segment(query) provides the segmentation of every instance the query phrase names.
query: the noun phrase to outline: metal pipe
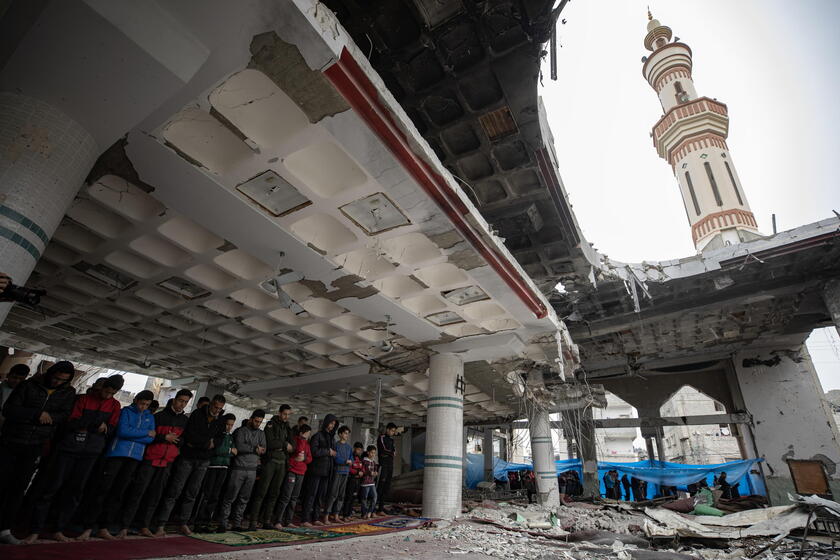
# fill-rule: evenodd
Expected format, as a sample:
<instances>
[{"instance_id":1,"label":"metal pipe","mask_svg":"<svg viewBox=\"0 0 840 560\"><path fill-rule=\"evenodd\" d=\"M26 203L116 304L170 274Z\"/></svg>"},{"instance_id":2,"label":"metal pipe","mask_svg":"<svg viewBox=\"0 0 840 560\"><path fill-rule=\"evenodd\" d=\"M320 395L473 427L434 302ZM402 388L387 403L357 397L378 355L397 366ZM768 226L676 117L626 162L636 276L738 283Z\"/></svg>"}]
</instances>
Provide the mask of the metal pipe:
<instances>
[{"instance_id":1,"label":"metal pipe","mask_svg":"<svg viewBox=\"0 0 840 560\"><path fill-rule=\"evenodd\" d=\"M381 404L382 386L382 382L381 378L377 380L377 388L375 404L374 431L378 434L380 427L380 412Z\"/></svg>"}]
</instances>

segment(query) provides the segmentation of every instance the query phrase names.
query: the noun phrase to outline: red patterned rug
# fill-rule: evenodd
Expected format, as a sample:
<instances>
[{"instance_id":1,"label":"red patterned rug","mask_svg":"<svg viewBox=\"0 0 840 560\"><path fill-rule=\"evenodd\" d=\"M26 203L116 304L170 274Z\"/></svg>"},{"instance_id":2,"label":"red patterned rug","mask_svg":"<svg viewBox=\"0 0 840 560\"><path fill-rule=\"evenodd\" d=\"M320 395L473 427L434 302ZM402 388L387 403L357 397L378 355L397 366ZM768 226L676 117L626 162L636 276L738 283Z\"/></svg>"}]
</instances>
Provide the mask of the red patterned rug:
<instances>
[{"instance_id":1,"label":"red patterned rug","mask_svg":"<svg viewBox=\"0 0 840 560\"><path fill-rule=\"evenodd\" d=\"M362 521L308 529L304 528L297 529L267 530L239 532L196 534L190 537L182 536L170 536L158 539L131 537L125 540L107 541L96 539L85 542L53 543L48 541L43 544L12 546L3 546L1 557L5 560L136 560L151 558L163 558L183 555L204 554L304 544L383 534L413 529L429 524L429 519L398 516L386 516Z\"/></svg>"}]
</instances>

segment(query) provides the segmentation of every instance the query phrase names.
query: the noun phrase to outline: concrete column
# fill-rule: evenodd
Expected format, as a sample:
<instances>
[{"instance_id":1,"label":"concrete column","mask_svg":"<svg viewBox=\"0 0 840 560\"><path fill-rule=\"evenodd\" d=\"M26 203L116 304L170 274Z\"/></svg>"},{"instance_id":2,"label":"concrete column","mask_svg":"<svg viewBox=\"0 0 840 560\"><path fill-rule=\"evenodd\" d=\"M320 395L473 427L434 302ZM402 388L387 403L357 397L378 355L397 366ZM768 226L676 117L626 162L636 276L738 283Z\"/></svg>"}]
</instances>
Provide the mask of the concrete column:
<instances>
[{"instance_id":1,"label":"concrete column","mask_svg":"<svg viewBox=\"0 0 840 560\"><path fill-rule=\"evenodd\" d=\"M656 456L654 450L654 445L652 437L644 437L645 441L646 449L648 455L648 459L652 461L656 459Z\"/></svg>"},{"instance_id":2,"label":"concrete column","mask_svg":"<svg viewBox=\"0 0 840 560\"><path fill-rule=\"evenodd\" d=\"M194 392L195 396L193 400L197 402L198 399L204 396L212 399L216 394L224 394L224 387L212 383L207 381L202 381L197 384L196 390ZM266 412L275 413L269 410Z\"/></svg>"},{"instance_id":3,"label":"concrete column","mask_svg":"<svg viewBox=\"0 0 840 560\"><path fill-rule=\"evenodd\" d=\"M412 428L407 427L401 435L400 460L402 467L401 473L411 472L411 462L412 448L413 432Z\"/></svg>"},{"instance_id":4,"label":"concrete column","mask_svg":"<svg viewBox=\"0 0 840 560\"><path fill-rule=\"evenodd\" d=\"M592 406L586 408L581 412L580 429L578 436L578 441L577 450L583 466L583 495L586 497L595 497L600 495L600 482L598 477L597 460L597 450L595 429Z\"/></svg>"},{"instance_id":5,"label":"concrete column","mask_svg":"<svg viewBox=\"0 0 840 560\"><path fill-rule=\"evenodd\" d=\"M556 467L554 461L554 455L550 424L549 413L541 410L535 410L529 419L529 427L534 473L536 481L536 487L539 503L550 508L556 508L560 507Z\"/></svg>"},{"instance_id":6,"label":"concrete column","mask_svg":"<svg viewBox=\"0 0 840 560\"><path fill-rule=\"evenodd\" d=\"M423 495L423 516L445 519L456 518L461 512L464 432L463 427L463 402L464 390L463 363L461 357L455 354L438 354L431 357L429 363L429 393L427 411L427 422Z\"/></svg>"},{"instance_id":7,"label":"concrete column","mask_svg":"<svg viewBox=\"0 0 840 560\"><path fill-rule=\"evenodd\" d=\"M666 461L667 459L664 451L663 432L662 428L657 428L656 433L654 437L655 442L657 451L657 457L659 461Z\"/></svg>"},{"instance_id":8,"label":"concrete column","mask_svg":"<svg viewBox=\"0 0 840 560\"><path fill-rule=\"evenodd\" d=\"M26 283L35 265L43 253L49 240L68 209L99 154L99 150L92 136L80 125L59 110L39 100L3 91L0 95L0 264L0 270L10 276L15 284L22 285ZM2 324L12 304L0 304L0 325Z\"/></svg>"},{"instance_id":9,"label":"concrete column","mask_svg":"<svg viewBox=\"0 0 840 560\"><path fill-rule=\"evenodd\" d=\"M835 278L826 282L823 291L823 299L838 332L840 335L840 278Z\"/></svg>"},{"instance_id":10,"label":"concrete column","mask_svg":"<svg viewBox=\"0 0 840 560\"><path fill-rule=\"evenodd\" d=\"M733 359L735 373L746 410L753 416L752 432L757 454L765 460L765 481L771 505L788 504L787 494L795 492L786 460L793 459L819 460L823 463L830 478L830 485L835 495L840 495L840 444L835 423L807 349L803 346L783 352L754 350L738 352Z\"/></svg>"},{"instance_id":11,"label":"concrete column","mask_svg":"<svg viewBox=\"0 0 840 560\"><path fill-rule=\"evenodd\" d=\"M484 435L482 447L484 458L484 480L490 482L494 482L493 472L494 462L493 435L494 429L489 427L484 427Z\"/></svg>"},{"instance_id":12,"label":"concrete column","mask_svg":"<svg viewBox=\"0 0 840 560\"><path fill-rule=\"evenodd\" d=\"M362 417L353 417L351 427L351 444L356 442L360 442L364 445L365 441L364 426Z\"/></svg>"}]
</instances>

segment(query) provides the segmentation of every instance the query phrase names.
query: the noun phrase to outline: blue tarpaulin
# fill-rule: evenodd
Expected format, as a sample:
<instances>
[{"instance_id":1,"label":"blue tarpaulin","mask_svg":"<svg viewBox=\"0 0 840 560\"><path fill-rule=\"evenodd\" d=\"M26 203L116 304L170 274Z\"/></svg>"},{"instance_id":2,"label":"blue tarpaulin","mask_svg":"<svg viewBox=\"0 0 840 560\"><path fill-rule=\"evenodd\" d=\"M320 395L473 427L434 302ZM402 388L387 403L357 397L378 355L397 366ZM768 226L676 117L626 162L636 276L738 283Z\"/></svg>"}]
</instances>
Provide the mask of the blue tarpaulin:
<instances>
[{"instance_id":1,"label":"blue tarpaulin","mask_svg":"<svg viewBox=\"0 0 840 560\"><path fill-rule=\"evenodd\" d=\"M628 463L614 462L598 462L598 474L604 495L603 476L609 470L617 470L620 478L624 475L648 482L648 497L654 496L658 486L675 486L684 491L688 485L705 479L711 487L715 475L725 472L730 484L739 486L741 495L765 493L759 477L746 476L759 459L750 459L710 465L681 464L654 460ZM484 456L480 454L468 454L466 464L466 484L468 488L475 488L479 482L484 481ZM499 458L494 458L494 479L503 481L507 479L507 472L531 470L533 465L524 463L510 463ZM570 470L576 470L581 480L583 475L581 461L577 459L555 461L558 474ZM412 455L412 469L422 469L425 455L416 453Z\"/></svg>"}]
</instances>

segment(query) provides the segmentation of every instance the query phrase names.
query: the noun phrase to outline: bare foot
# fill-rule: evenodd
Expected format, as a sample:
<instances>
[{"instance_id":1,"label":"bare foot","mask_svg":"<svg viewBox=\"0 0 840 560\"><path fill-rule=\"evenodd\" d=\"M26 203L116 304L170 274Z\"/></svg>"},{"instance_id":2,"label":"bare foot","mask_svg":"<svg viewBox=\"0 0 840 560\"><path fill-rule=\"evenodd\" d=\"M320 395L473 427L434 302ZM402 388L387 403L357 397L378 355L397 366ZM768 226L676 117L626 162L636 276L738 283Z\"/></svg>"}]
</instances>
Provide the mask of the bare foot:
<instances>
[{"instance_id":1,"label":"bare foot","mask_svg":"<svg viewBox=\"0 0 840 560\"><path fill-rule=\"evenodd\" d=\"M289 528L298 528L298 525L297 525L293 523L288 523L287 526Z\"/></svg>"},{"instance_id":2,"label":"bare foot","mask_svg":"<svg viewBox=\"0 0 840 560\"><path fill-rule=\"evenodd\" d=\"M317 520L313 522L312 525L317 526L322 526L326 525L325 523L319 520Z\"/></svg>"},{"instance_id":3,"label":"bare foot","mask_svg":"<svg viewBox=\"0 0 840 560\"><path fill-rule=\"evenodd\" d=\"M144 527L145 528L140 529L139 534L141 536L151 538L155 537L155 536L148 528Z\"/></svg>"},{"instance_id":4,"label":"bare foot","mask_svg":"<svg viewBox=\"0 0 840 560\"><path fill-rule=\"evenodd\" d=\"M52 539L57 541L60 542L71 542L72 540L64 535L62 532L56 532L51 535Z\"/></svg>"},{"instance_id":5,"label":"bare foot","mask_svg":"<svg viewBox=\"0 0 840 560\"><path fill-rule=\"evenodd\" d=\"M87 541L90 539L91 533L91 529L86 529L75 539L78 541Z\"/></svg>"},{"instance_id":6,"label":"bare foot","mask_svg":"<svg viewBox=\"0 0 840 560\"><path fill-rule=\"evenodd\" d=\"M107 540L115 540L114 536L111 535L107 528L102 528L97 532L96 536L99 538Z\"/></svg>"},{"instance_id":7,"label":"bare foot","mask_svg":"<svg viewBox=\"0 0 840 560\"><path fill-rule=\"evenodd\" d=\"M274 524L274 528L278 530L282 530L284 528L283 524L278 522L279 523Z\"/></svg>"},{"instance_id":8,"label":"bare foot","mask_svg":"<svg viewBox=\"0 0 840 560\"><path fill-rule=\"evenodd\" d=\"M22 544L33 544L38 538L38 533L34 533L29 535L23 539L21 541Z\"/></svg>"},{"instance_id":9,"label":"bare foot","mask_svg":"<svg viewBox=\"0 0 840 560\"><path fill-rule=\"evenodd\" d=\"M163 526L160 526L157 530L153 535L154 537L159 538L164 537L166 534L165 530Z\"/></svg>"},{"instance_id":10,"label":"bare foot","mask_svg":"<svg viewBox=\"0 0 840 560\"><path fill-rule=\"evenodd\" d=\"M179 527L179 532L184 535L188 536L192 534L192 532L188 525L184 524Z\"/></svg>"},{"instance_id":11,"label":"bare foot","mask_svg":"<svg viewBox=\"0 0 840 560\"><path fill-rule=\"evenodd\" d=\"M115 537L117 539L124 539L127 537L128 533L127 529L123 529L119 531Z\"/></svg>"},{"instance_id":12,"label":"bare foot","mask_svg":"<svg viewBox=\"0 0 840 560\"><path fill-rule=\"evenodd\" d=\"M304 522L300 524L303 527L312 527L313 525L312 523L308 522Z\"/></svg>"}]
</instances>

